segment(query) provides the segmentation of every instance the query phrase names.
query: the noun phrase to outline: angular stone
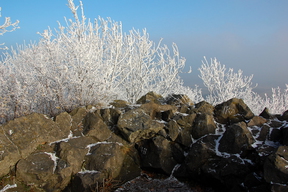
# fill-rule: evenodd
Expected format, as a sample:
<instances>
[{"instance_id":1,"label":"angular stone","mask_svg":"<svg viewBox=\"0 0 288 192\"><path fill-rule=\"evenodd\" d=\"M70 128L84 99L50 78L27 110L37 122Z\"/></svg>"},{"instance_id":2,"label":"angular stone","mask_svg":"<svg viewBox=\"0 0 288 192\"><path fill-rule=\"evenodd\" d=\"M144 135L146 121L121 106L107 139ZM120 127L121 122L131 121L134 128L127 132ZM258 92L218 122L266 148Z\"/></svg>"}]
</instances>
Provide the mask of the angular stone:
<instances>
[{"instance_id":1,"label":"angular stone","mask_svg":"<svg viewBox=\"0 0 288 192\"><path fill-rule=\"evenodd\" d=\"M282 129L281 127L282 135L282 141L283 145L284 145L288 146L288 127L283 127Z\"/></svg>"},{"instance_id":2,"label":"angular stone","mask_svg":"<svg viewBox=\"0 0 288 192\"><path fill-rule=\"evenodd\" d=\"M117 125L122 134L127 141L132 142L136 142L142 139L147 139L151 138L157 134L160 130L164 128L164 124L157 121L151 119L150 115L147 114L143 109L139 108L135 109L133 109L121 115L119 118Z\"/></svg>"},{"instance_id":3,"label":"angular stone","mask_svg":"<svg viewBox=\"0 0 288 192\"><path fill-rule=\"evenodd\" d=\"M109 104L113 106L116 108L126 108L130 103L126 101L122 100L115 100Z\"/></svg>"},{"instance_id":4,"label":"angular stone","mask_svg":"<svg viewBox=\"0 0 288 192\"><path fill-rule=\"evenodd\" d=\"M217 135L208 135L198 140L197 142L193 144L189 150L185 160L185 163L191 172L195 173L199 173L198 172L205 163L210 159L215 157L216 155L215 149L216 145L216 143L215 141L221 136Z\"/></svg>"},{"instance_id":5,"label":"angular stone","mask_svg":"<svg viewBox=\"0 0 288 192\"><path fill-rule=\"evenodd\" d=\"M280 146L275 153L271 154L266 160L264 166L264 177L266 181L266 182L271 183L286 184L287 186L288 176L288 168L287 170L288 164L288 146Z\"/></svg>"},{"instance_id":6,"label":"angular stone","mask_svg":"<svg viewBox=\"0 0 288 192\"><path fill-rule=\"evenodd\" d=\"M241 123L234 124L228 127L219 142L220 143L219 147L219 151L224 152L230 153L234 154L243 152L249 149L251 149L251 146L255 141L251 133L247 128L245 122L239 122Z\"/></svg>"},{"instance_id":7,"label":"angular stone","mask_svg":"<svg viewBox=\"0 0 288 192\"><path fill-rule=\"evenodd\" d=\"M205 175L213 178L216 179L222 183L225 184L226 188L231 189L227 191L233 191L235 190L231 190L236 186L239 186L243 181L246 175L251 171L248 165L250 164L246 163L240 158L238 156L232 155L232 156L225 158L218 157L209 159L202 167L201 170ZM243 178L243 180L241 179L239 178Z\"/></svg>"},{"instance_id":8,"label":"angular stone","mask_svg":"<svg viewBox=\"0 0 288 192\"><path fill-rule=\"evenodd\" d=\"M162 113L168 111L172 113L170 114L175 114L178 108L172 105L163 105L152 102L150 102L148 103L142 104L140 107L140 109L144 110L146 114L147 114L152 118L150 119L155 119L162 120Z\"/></svg>"},{"instance_id":9,"label":"angular stone","mask_svg":"<svg viewBox=\"0 0 288 192\"><path fill-rule=\"evenodd\" d=\"M168 128L167 126L168 133L168 137L173 141L175 141L179 134L181 130L181 128L177 123L175 120L172 120L168 122Z\"/></svg>"},{"instance_id":10,"label":"angular stone","mask_svg":"<svg viewBox=\"0 0 288 192\"><path fill-rule=\"evenodd\" d=\"M189 112L189 114L193 113L197 113L197 114L201 113L210 114L208 115L213 115L214 111L214 106L209 103L205 101L201 101L203 102L198 102L200 103L195 104L195 108L192 108Z\"/></svg>"},{"instance_id":11,"label":"angular stone","mask_svg":"<svg viewBox=\"0 0 288 192\"><path fill-rule=\"evenodd\" d=\"M136 104L143 104L147 103L152 102L159 104L161 104L164 100L164 98L160 95L152 91L150 93L149 91L146 95L142 96L139 100L137 100Z\"/></svg>"},{"instance_id":12,"label":"angular stone","mask_svg":"<svg viewBox=\"0 0 288 192\"><path fill-rule=\"evenodd\" d=\"M71 130L73 134L73 136L82 136L83 128L84 128L83 123L83 121L85 117L88 112L88 110L86 108L82 107L78 108L77 108L73 110L70 114L72 118L72 126Z\"/></svg>"},{"instance_id":13,"label":"angular stone","mask_svg":"<svg viewBox=\"0 0 288 192\"><path fill-rule=\"evenodd\" d=\"M270 128L270 133L268 138L270 141L279 142L279 143L282 142L282 135L283 137L282 132L280 129L276 128Z\"/></svg>"},{"instance_id":14,"label":"angular stone","mask_svg":"<svg viewBox=\"0 0 288 192\"><path fill-rule=\"evenodd\" d=\"M167 104L177 106L179 112L181 113L185 113L189 110L190 106L191 106L195 105L193 103L187 95L181 94L171 94L173 95L169 95L166 99L166 102Z\"/></svg>"},{"instance_id":15,"label":"angular stone","mask_svg":"<svg viewBox=\"0 0 288 192\"><path fill-rule=\"evenodd\" d=\"M261 141L265 141L268 137L270 131L270 127L267 125L263 125L261 128L259 135L257 138L257 140Z\"/></svg>"},{"instance_id":16,"label":"angular stone","mask_svg":"<svg viewBox=\"0 0 288 192\"><path fill-rule=\"evenodd\" d=\"M112 132L104 122L101 116L97 113L88 113L85 117L83 121L83 123L84 127L83 132L84 135L94 137L96 140L103 141L107 140L112 134Z\"/></svg>"},{"instance_id":17,"label":"angular stone","mask_svg":"<svg viewBox=\"0 0 288 192\"><path fill-rule=\"evenodd\" d=\"M136 149L132 146L125 146L120 143L108 142L98 142L90 145L89 153L85 157L85 162L84 164L85 170L91 170L98 171L104 174L107 178L116 180L127 181L132 179L140 175L141 170L139 161ZM105 177L101 179L106 179Z\"/></svg>"},{"instance_id":18,"label":"angular stone","mask_svg":"<svg viewBox=\"0 0 288 192\"><path fill-rule=\"evenodd\" d=\"M74 174L78 173L81 170L85 155L88 153L87 145L98 142L99 141L94 139L96 138L90 137L80 137L78 138L74 138L70 139L66 142L62 142L58 144L57 149L57 153L59 154L59 158L62 160L63 168L59 167L60 171L60 174L64 173L66 174L62 176L63 179L64 177L65 176L70 177ZM70 175L67 175L68 171Z\"/></svg>"},{"instance_id":19,"label":"angular stone","mask_svg":"<svg viewBox=\"0 0 288 192\"><path fill-rule=\"evenodd\" d=\"M179 125L177 127L175 124L177 131L173 132L175 133L173 139L175 138L175 141L180 144L185 146L188 147L192 144L193 141L192 136L192 131L193 127L192 127L195 117L196 119L196 115L195 113L193 114L184 114L186 115L181 114L177 114L171 121L177 121L175 122ZM169 124L171 124L169 120L168 126L172 126ZM176 136L177 133L177 138Z\"/></svg>"},{"instance_id":20,"label":"angular stone","mask_svg":"<svg viewBox=\"0 0 288 192\"><path fill-rule=\"evenodd\" d=\"M268 121L264 118L260 116L255 116L248 122L247 126L249 127L256 126L261 126Z\"/></svg>"},{"instance_id":21,"label":"angular stone","mask_svg":"<svg viewBox=\"0 0 288 192\"><path fill-rule=\"evenodd\" d=\"M106 108L104 109L100 109L100 113L103 120L106 124L107 125L113 127L113 125L116 125L121 114L121 111L118 109L110 108Z\"/></svg>"},{"instance_id":22,"label":"angular stone","mask_svg":"<svg viewBox=\"0 0 288 192\"><path fill-rule=\"evenodd\" d=\"M259 116L261 116L266 119L273 119L274 117L271 113L270 115L269 109L265 107L263 111L261 112Z\"/></svg>"},{"instance_id":23,"label":"angular stone","mask_svg":"<svg viewBox=\"0 0 288 192\"><path fill-rule=\"evenodd\" d=\"M16 164L20 158L24 159L37 149L38 146L45 143L49 143L66 138L67 138L70 133L70 126L71 117L65 112L56 117L56 122L48 118L44 115L36 113L31 114L23 117L18 118L0 126L0 138L1 142L0 149L0 177L7 174L10 168Z\"/></svg>"},{"instance_id":24,"label":"angular stone","mask_svg":"<svg viewBox=\"0 0 288 192\"><path fill-rule=\"evenodd\" d=\"M192 135L194 139L197 139L207 134L215 134L216 126L213 116L208 114L197 114L197 115L194 121L192 131Z\"/></svg>"},{"instance_id":25,"label":"angular stone","mask_svg":"<svg viewBox=\"0 0 288 192\"><path fill-rule=\"evenodd\" d=\"M172 171L176 164L181 164L184 160L184 152L178 144L170 141L160 136L156 136L151 139L143 140L137 143L137 148L139 152L140 156L141 167L147 168L152 169L150 168L161 170L165 172L167 174L171 174Z\"/></svg>"},{"instance_id":26,"label":"angular stone","mask_svg":"<svg viewBox=\"0 0 288 192\"><path fill-rule=\"evenodd\" d=\"M288 110L286 111L285 111L279 119L279 120L284 121L288 121Z\"/></svg>"},{"instance_id":27,"label":"angular stone","mask_svg":"<svg viewBox=\"0 0 288 192\"><path fill-rule=\"evenodd\" d=\"M38 187L45 189L47 191L52 191L58 188L59 182L58 176L54 173L56 169L56 163L57 165L56 159L53 159L52 154L51 155L47 153L39 152L41 153L35 153L30 155L25 159L21 159L17 164L16 174L18 179L22 181L27 185L31 184L32 183ZM55 153L54 156L55 157Z\"/></svg>"},{"instance_id":28,"label":"angular stone","mask_svg":"<svg viewBox=\"0 0 288 192\"><path fill-rule=\"evenodd\" d=\"M222 103L215 106L214 114L215 118L216 121L223 124L231 124L246 120L252 119L254 116L254 115L248 106L244 103L242 99L241 99L234 98Z\"/></svg>"}]
</instances>

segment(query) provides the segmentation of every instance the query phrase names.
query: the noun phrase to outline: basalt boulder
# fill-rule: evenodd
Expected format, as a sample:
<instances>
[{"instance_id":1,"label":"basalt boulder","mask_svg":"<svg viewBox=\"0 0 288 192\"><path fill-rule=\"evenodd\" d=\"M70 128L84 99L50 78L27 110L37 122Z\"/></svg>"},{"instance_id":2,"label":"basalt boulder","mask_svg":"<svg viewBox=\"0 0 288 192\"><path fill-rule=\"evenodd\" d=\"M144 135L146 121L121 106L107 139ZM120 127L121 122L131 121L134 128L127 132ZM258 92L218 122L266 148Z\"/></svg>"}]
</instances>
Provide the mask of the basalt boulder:
<instances>
[{"instance_id":1,"label":"basalt boulder","mask_svg":"<svg viewBox=\"0 0 288 192\"><path fill-rule=\"evenodd\" d=\"M171 174L174 167L178 164L182 163L184 160L184 152L181 147L177 143L173 142L170 141L161 136L157 136L150 139L143 140L137 143L137 147L140 157L141 167L144 168L149 169L153 169L164 172L165 173L169 175Z\"/></svg>"},{"instance_id":2,"label":"basalt boulder","mask_svg":"<svg viewBox=\"0 0 288 192\"><path fill-rule=\"evenodd\" d=\"M107 140L112 134L112 132L104 122L101 116L96 112L94 113L88 113L85 117L83 121L83 134L89 136L94 137L96 140L103 141Z\"/></svg>"},{"instance_id":3,"label":"basalt boulder","mask_svg":"<svg viewBox=\"0 0 288 192\"><path fill-rule=\"evenodd\" d=\"M212 159L216 157L216 140L221 136L217 135L208 135L200 139L195 143L193 144L189 150L185 159L185 163L187 166L189 170L193 175L197 175L201 169L204 164L208 162L208 160Z\"/></svg>"},{"instance_id":4,"label":"basalt boulder","mask_svg":"<svg viewBox=\"0 0 288 192\"><path fill-rule=\"evenodd\" d=\"M17 164L16 172L17 178L18 179L27 184L32 184L38 188L41 188L47 191L54 191L55 189L59 189L59 185L61 184L60 179L56 173L55 175L55 172L57 164L57 158L55 154L55 153L40 152L38 153L34 153L30 155L26 158L25 159L21 159Z\"/></svg>"},{"instance_id":5,"label":"basalt boulder","mask_svg":"<svg viewBox=\"0 0 288 192\"><path fill-rule=\"evenodd\" d=\"M173 119L168 122L168 128L169 137L174 141L184 146L189 147L193 142L192 135L193 123L196 117L196 116L195 112L194 114L178 114L173 117Z\"/></svg>"},{"instance_id":6,"label":"basalt boulder","mask_svg":"<svg viewBox=\"0 0 288 192\"><path fill-rule=\"evenodd\" d=\"M11 168L21 159L27 158L30 154L36 150L39 145L67 138L70 133L71 123L71 116L66 112L56 116L56 122L42 114L34 113L27 116L21 117L11 121L5 124L0 126L0 138L1 142L0 149L1 154L0 157L0 177L8 173Z\"/></svg>"},{"instance_id":7,"label":"basalt boulder","mask_svg":"<svg viewBox=\"0 0 288 192\"><path fill-rule=\"evenodd\" d=\"M86 154L84 163L83 167L87 172L92 171L97 171L102 173L101 177L98 178L98 182L102 182L103 180L108 178L116 180L127 181L132 179L140 175L141 170L139 161L136 149L132 146L126 145L121 144L123 143L113 142L97 142L99 143L92 144L88 146L89 148L88 153Z\"/></svg>"},{"instance_id":8,"label":"basalt boulder","mask_svg":"<svg viewBox=\"0 0 288 192\"><path fill-rule=\"evenodd\" d=\"M149 92L141 97L140 99L136 101L136 104L143 104L147 103L152 102L159 104L162 104L164 102L164 98L160 95L152 91L150 92Z\"/></svg>"},{"instance_id":9,"label":"basalt boulder","mask_svg":"<svg viewBox=\"0 0 288 192\"><path fill-rule=\"evenodd\" d=\"M219 142L220 143L219 147L219 151L224 152L231 153L233 154L240 153L240 154L245 152L248 150L252 149L252 145L255 141L251 133L247 127L245 122L241 122L229 126L227 128Z\"/></svg>"},{"instance_id":10,"label":"basalt boulder","mask_svg":"<svg viewBox=\"0 0 288 192\"><path fill-rule=\"evenodd\" d=\"M197 114L194 121L192 131L192 135L194 139L198 139L208 134L214 134L216 129L216 125L214 121L213 115L207 114L203 113L205 114Z\"/></svg>"},{"instance_id":11,"label":"basalt boulder","mask_svg":"<svg viewBox=\"0 0 288 192\"><path fill-rule=\"evenodd\" d=\"M117 125L122 134L127 141L131 142L135 142L139 141L143 139L148 139L154 137L160 130L164 128L164 123L154 120L142 109L140 108L136 108L138 109L133 109L121 115L119 118Z\"/></svg>"},{"instance_id":12,"label":"basalt boulder","mask_svg":"<svg viewBox=\"0 0 288 192\"><path fill-rule=\"evenodd\" d=\"M278 147L277 151L270 155L266 160L264 166L264 176L265 180L269 183L273 183L285 185L288 185L288 146L281 146L279 147Z\"/></svg>"},{"instance_id":13,"label":"basalt boulder","mask_svg":"<svg viewBox=\"0 0 288 192\"><path fill-rule=\"evenodd\" d=\"M194 104L187 95L181 94L173 94L169 95L166 99L166 103L170 105L173 105L177 107L179 112L183 113L187 113Z\"/></svg>"},{"instance_id":14,"label":"basalt boulder","mask_svg":"<svg viewBox=\"0 0 288 192\"><path fill-rule=\"evenodd\" d=\"M215 106L214 113L215 120L219 123L224 124L231 124L243 121L252 119L254 116L254 115L248 106L244 103L242 99L233 98L231 99Z\"/></svg>"}]
</instances>

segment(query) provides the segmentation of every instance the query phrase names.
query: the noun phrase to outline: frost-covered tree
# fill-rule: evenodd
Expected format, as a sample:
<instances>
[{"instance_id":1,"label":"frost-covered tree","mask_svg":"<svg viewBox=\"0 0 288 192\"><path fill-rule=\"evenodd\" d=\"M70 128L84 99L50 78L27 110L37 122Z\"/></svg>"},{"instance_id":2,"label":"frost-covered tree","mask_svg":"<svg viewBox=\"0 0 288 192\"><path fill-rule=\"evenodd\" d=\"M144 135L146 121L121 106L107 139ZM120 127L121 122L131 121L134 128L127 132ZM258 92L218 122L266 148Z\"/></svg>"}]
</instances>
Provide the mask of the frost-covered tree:
<instances>
[{"instance_id":1,"label":"frost-covered tree","mask_svg":"<svg viewBox=\"0 0 288 192\"><path fill-rule=\"evenodd\" d=\"M281 113L287 110L288 110L288 84L286 84L286 89L282 92L280 88L279 87L275 88L272 88L272 95L270 98L266 93L265 96L265 100L263 105L268 108L270 113L275 113L273 114L280 113Z\"/></svg>"},{"instance_id":2,"label":"frost-covered tree","mask_svg":"<svg viewBox=\"0 0 288 192\"><path fill-rule=\"evenodd\" d=\"M269 109L270 113L277 113L281 114L288 109L288 85L286 85L286 89L283 94L278 86L278 89L272 88L272 96L270 97L266 94L265 99L252 90L257 86L252 86L252 81L253 75L249 76L243 76L243 71L240 70L236 73L231 67L227 70L225 65L221 65L216 58L212 59L210 63L209 63L204 56L201 67L199 68L200 74L199 76L203 81L204 86L208 89L209 93L205 99L208 102L214 105L221 103L228 100L232 98L241 98L250 108L255 114L259 114L266 106Z\"/></svg>"},{"instance_id":3,"label":"frost-covered tree","mask_svg":"<svg viewBox=\"0 0 288 192\"><path fill-rule=\"evenodd\" d=\"M76 7L72 0L68 0L68 6L73 13L74 19L65 19L66 23L62 25L59 21L59 28L53 32L50 28L39 34L43 37L38 43L20 46L11 50L11 54L6 53L1 63L0 70L4 75L0 77L1 85L0 96L2 101L0 111L2 119L10 119L31 112L39 112L52 115L64 110L70 110L76 106L94 104L99 102L106 103L114 99L123 99L134 102L149 91L154 91L164 96L170 93L177 93L189 92L191 99L200 98L201 92L196 86L195 91L190 88L183 86L183 82L179 75L185 67L185 59L180 56L176 44L172 44L172 51L165 45L151 41L145 28L141 31L133 29L127 33L123 32L121 22L115 22L109 18L105 19L100 17L92 22L85 17L82 2Z\"/></svg>"},{"instance_id":4,"label":"frost-covered tree","mask_svg":"<svg viewBox=\"0 0 288 192\"><path fill-rule=\"evenodd\" d=\"M0 26L0 35L2 35L6 33L7 32L11 32L17 29L18 28L20 27L18 26L19 22L17 19L17 21L13 23L11 22L11 18L9 17L5 17L5 20L3 24L1 25ZM8 48L4 46L4 47L1 47L2 46L5 44L3 43L0 44L0 49L8 49ZM2 17L1 10L2 12L2 8L0 6L0 17Z\"/></svg>"}]
</instances>

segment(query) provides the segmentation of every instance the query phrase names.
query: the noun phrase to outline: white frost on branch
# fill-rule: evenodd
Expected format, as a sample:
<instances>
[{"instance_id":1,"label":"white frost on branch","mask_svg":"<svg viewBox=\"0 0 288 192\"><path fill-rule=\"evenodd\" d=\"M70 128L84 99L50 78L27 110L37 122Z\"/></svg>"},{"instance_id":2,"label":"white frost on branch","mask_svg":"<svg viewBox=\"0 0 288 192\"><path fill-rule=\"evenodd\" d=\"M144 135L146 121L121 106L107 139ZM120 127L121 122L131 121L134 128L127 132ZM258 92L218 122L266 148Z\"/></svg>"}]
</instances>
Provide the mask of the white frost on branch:
<instances>
[{"instance_id":1,"label":"white frost on branch","mask_svg":"<svg viewBox=\"0 0 288 192\"><path fill-rule=\"evenodd\" d=\"M253 75L249 76L243 76L243 71L234 72L231 68L227 70L225 66L220 64L215 57L209 64L205 57L203 61L200 70L199 68L200 73L199 77L203 80L203 84L208 88L209 93L205 100L213 105L215 105L226 101L232 98L240 98L244 100L244 101L254 113L257 115L261 113L266 106L272 114L279 114L283 113L283 112L288 109L288 85L286 85L286 89L283 94L278 86L278 88L272 88L272 95L270 98L267 94L265 98L263 98L252 90L258 85L252 86L252 81Z\"/></svg>"},{"instance_id":2,"label":"white frost on branch","mask_svg":"<svg viewBox=\"0 0 288 192\"><path fill-rule=\"evenodd\" d=\"M17 29L18 28L20 27L18 26L19 22L17 19L17 21L13 23L11 22L11 18L9 17L5 17L5 22L1 25L0 26L0 35L2 35L6 33L7 32L11 32ZM0 47L0 49L8 50L6 49L9 49L5 46L6 47ZM0 6L0 17L2 17L1 13L2 9ZM5 43L1 43L0 46L3 46L4 44Z\"/></svg>"},{"instance_id":3,"label":"white frost on branch","mask_svg":"<svg viewBox=\"0 0 288 192\"><path fill-rule=\"evenodd\" d=\"M12 184L14 185L7 184L4 188L0 190L0 192L5 192L9 189L18 187L17 186L17 184Z\"/></svg>"},{"instance_id":4,"label":"white frost on branch","mask_svg":"<svg viewBox=\"0 0 288 192\"><path fill-rule=\"evenodd\" d=\"M185 66L185 59L180 56L177 45L173 42L171 50L160 42L156 43L150 40L146 29L140 30L133 29L127 32L123 32L121 22L116 22L109 18L105 19L100 17L91 21L85 17L82 2L79 6L75 6L72 0L68 0L68 5L75 19L65 19L66 23L62 25L59 21L59 28L53 31L49 28L42 33L40 42L21 46L11 50L11 54L6 54L0 66L0 72L5 75L0 77L0 81L5 83L0 85L0 96L3 101L0 108L0 115L8 116L8 119L22 115L28 112L37 112L52 115L60 111L68 111L79 106L93 105L100 102L105 104L115 99L122 99L134 103L143 95L150 91L156 92L164 97L172 93L182 93L189 92L188 96L194 101L200 97L200 90L183 86L183 80L179 77Z\"/></svg>"}]
</instances>

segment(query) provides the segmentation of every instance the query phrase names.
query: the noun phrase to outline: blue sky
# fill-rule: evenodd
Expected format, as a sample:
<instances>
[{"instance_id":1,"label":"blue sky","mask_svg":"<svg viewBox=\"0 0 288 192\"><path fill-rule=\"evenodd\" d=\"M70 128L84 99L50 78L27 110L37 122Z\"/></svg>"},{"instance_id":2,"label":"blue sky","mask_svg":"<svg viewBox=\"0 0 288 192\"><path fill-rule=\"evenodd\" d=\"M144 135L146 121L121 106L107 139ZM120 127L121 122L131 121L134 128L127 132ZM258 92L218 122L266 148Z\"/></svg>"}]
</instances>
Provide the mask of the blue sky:
<instances>
[{"instance_id":1,"label":"blue sky","mask_svg":"<svg viewBox=\"0 0 288 192\"><path fill-rule=\"evenodd\" d=\"M283 0L162 0L83 0L85 14L87 18L111 17L114 21L122 21L124 32L133 28L140 29L146 28L152 40L157 42L164 37L164 43L170 46L174 42L179 46L180 55L186 58L186 66L192 66L193 72L188 75L182 75L186 85L201 85L201 81L198 77L198 70L204 55L208 58L216 58L228 68L242 69L246 76L254 74L253 82L258 84L257 92L268 92L273 87L279 86L283 89L288 81L287 75L288 69L288 1ZM20 27L17 31L0 36L0 42L5 42L7 47L26 42L39 40L38 32L43 32L49 25L52 29L58 27L57 20L64 24L64 17L72 18L72 14L67 6L67 0L27 0L23 1L17 0L0 0L0 7L2 7L2 17L0 23L3 23L5 15L11 17L12 21L20 20ZM78 4L77 0L73 1Z\"/></svg>"}]
</instances>

